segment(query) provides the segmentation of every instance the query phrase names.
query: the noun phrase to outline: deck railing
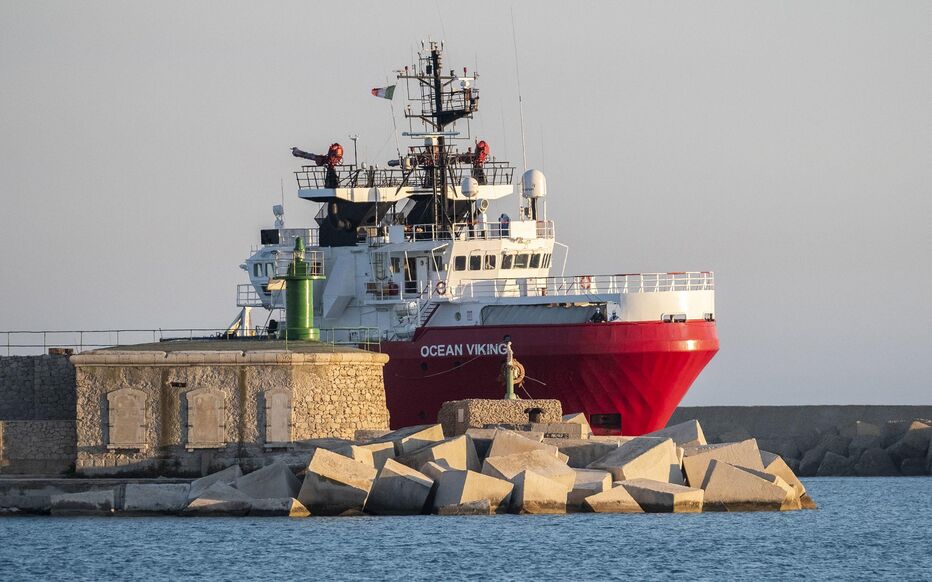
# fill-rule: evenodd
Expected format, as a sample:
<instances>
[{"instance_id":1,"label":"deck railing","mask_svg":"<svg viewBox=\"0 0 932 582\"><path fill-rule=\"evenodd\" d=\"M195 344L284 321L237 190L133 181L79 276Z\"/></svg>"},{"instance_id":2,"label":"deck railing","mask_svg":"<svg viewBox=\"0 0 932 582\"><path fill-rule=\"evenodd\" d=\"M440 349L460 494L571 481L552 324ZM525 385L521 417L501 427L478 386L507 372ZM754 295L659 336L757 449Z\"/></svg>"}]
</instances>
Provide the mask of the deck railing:
<instances>
[{"instance_id":1,"label":"deck railing","mask_svg":"<svg viewBox=\"0 0 932 582\"><path fill-rule=\"evenodd\" d=\"M270 341L267 328L258 326L232 335L226 328L129 329L92 330L0 330L0 349L5 349L7 356L46 353L52 348L65 348L77 353L88 350L135 344L164 342L176 340L211 340L235 342L245 340ZM332 346L354 346L381 352L380 333L377 328L365 327L320 328L320 343Z\"/></svg>"},{"instance_id":2,"label":"deck railing","mask_svg":"<svg viewBox=\"0 0 932 582\"><path fill-rule=\"evenodd\" d=\"M652 273L603 275L580 275L565 277L533 277L521 279L464 280L453 291L454 298L521 297L561 296L594 296L606 294L618 294L684 291L714 291L714 272L699 272Z\"/></svg>"}]
</instances>

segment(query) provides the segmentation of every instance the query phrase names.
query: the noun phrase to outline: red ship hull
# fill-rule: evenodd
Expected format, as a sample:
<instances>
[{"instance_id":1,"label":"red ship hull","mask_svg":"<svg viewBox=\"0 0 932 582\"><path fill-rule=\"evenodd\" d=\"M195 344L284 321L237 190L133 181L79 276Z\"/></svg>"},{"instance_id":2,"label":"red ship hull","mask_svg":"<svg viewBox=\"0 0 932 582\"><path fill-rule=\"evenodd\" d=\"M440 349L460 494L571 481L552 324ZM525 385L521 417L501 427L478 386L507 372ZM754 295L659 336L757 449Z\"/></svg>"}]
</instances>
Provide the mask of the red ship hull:
<instances>
[{"instance_id":1,"label":"red ship hull","mask_svg":"<svg viewBox=\"0 0 932 582\"><path fill-rule=\"evenodd\" d=\"M393 428L435 421L442 402L470 398L502 398L504 389L497 379L505 357L496 351L504 336L510 336L516 359L524 365L528 379L516 392L522 398L552 398L561 400L565 413L585 412L589 419L593 415L620 415L620 427L612 423L592 427L596 433L638 435L663 428L694 380L719 349L715 322L690 321L683 323L602 323L543 325L517 325L421 328L410 342L382 342L382 350L391 357L384 370L387 402Z\"/></svg>"}]
</instances>

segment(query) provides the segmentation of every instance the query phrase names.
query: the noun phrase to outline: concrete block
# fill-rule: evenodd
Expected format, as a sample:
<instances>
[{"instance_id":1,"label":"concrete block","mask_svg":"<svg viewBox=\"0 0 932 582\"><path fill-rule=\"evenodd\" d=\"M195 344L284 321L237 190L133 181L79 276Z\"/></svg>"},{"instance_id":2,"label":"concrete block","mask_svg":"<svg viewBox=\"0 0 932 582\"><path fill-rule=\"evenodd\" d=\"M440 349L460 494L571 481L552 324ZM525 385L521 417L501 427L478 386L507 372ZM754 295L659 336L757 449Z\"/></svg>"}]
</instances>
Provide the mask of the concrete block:
<instances>
[{"instance_id":1,"label":"concrete block","mask_svg":"<svg viewBox=\"0 0 932 582\"><path fill-rule=\"evenodd\" d=\"M686 513L702 511L704 494L703 490L665 482L647 479L623 480L620 485L626 489L645 512L665 512Z\"/></svg>"},{"instance_id":2,"label":"concrete block","mask_svg":"<svg viewBox=\"0 0 932 582\"><path fill-rule=\"evenodd\" d=\"M829 451L825 455L816 473L817 476L849 476L854 474L854 461L846 457Z\"/></svg>"},{"instance_id":3,"label":"concrete block","mask_svg":"<svg viewBox=\"0 0 932 582\"><path fill-rule=\"evenodd\" d=\"M864 451L873 448L881 448L881 437L878 435L859 435L852 438L848 448L848 456L855 459L860 458Z\"/></svg>"},{"instance_id":4,"label":"concrete block","mask_svg":"<svg viewBox=\"0 0 932 582\"><path fill-rule=\"evenodd\" d=\"M875 424L859 420L839 426L839 435L846 437L853 438L861 436L872 436L881 437L881 428Z\"/></svg>"},{"instance_id":5,"label":"concrete block","mask_svg":"<svg viewBox=\"0 0 932 582\"><path fill-rule=\"evenodd\" d=\"M745 467L760 471L764 470L756 440L749 439L736 443L731 443L716 445L709 445L686 449L683 461L683 470L686 476L687 483L691 486L698 487L704 480L708 467L712 460L718 460L736 466Z\"/></svg>"},{"instance_id":6,"label":"concrete block","mask_svg":"<svg viewBox=\"0 0 932 582\"><path fill-rule=\"evenodd\" d=\"M513 487L511 482L472 471L447 470L439 476L437 492L433 504L434 510L441 514L441 508L452 506L457 506L483 500L489 502L492 512L504 512L508 508Z\"/></svg>"},{"instance_id":7,"label":"concrete block","mask_svg":"<svg viewBox=\"0 0 932 582\"><path fill-rule=\"evenodd\" d=\"M542 443L538 440L533 440L513 431L503 430L498 430L494 436L486 458L509 455L517 453L527 452L537 450L542 450L548 452L552 457L557 457L559 453L556 447Z\"/></svg>"},{"instance_id":8,"label":"concrete block","mask_svg":"<svg viewBox=\"0 0 932 582\"><path fill-rule=\"evenodd\" d=\"M794 438L756 438L759 449L768 451L776 454L786 459L800 459L802 454Z\"/></svg>"},{"instance_id":9,"label":"concrete block","mask_svg":"<svg viewBox=\"0 0 932 582\"><path fill-rule=\"evenodd\" d=\"M601 458L589 464L586 468L604 470L610 472L614 481L621 481L642 478L681 484L683 479L675 444L670 438L638 437L624 443Z\"/></svg>"},{"instance_id":10,"label":"concrete block","mask_svg":"<svg viewBox=\"0 0 932 582\"><path fill-rule=\"evenodd\" d=\"M305 506L296 499L292 498L264 498L250 500L249 516L264 517L309 517L310 513Z\"/></svg>"},{"instance_id":11,"label":"concrete block","mask_svg":"<svg viewBox=\"0 0 932 582\"><path fill-rule=\"evenodd\" d=\"M394 442L385 442L383 443L372 443L350 446L349 456L355 460L373 467L377 470L381 470L384 467L386 460L395 458Z\"/></svg>"},{"instance_id":12,"label":"concrete block","mask_svg":"<svg viewBox=\"0 0 932 582\"><path fill-rule=\"evenodd\" d=\"M338 515L349 509L362 510L377 473L374 468L325 449L316 449L305 471L305 477L297 498L313 515Z\"/></svg>"},{"instance_id":13,"label":"concrete block","mask_svg":"<svg viewBox=\"0 0 932 582\"><path fill-rule=\"evenodd\" d=\"M584 509L592 512L601 513L643 513L644 510L627 489L621 486L616 487L611 487L605 491L593 494L584 499Z\"/></svg>"},{"instance_id":14,"label":"concrete block","mask_svg":"<svg viewBox=\"0 0 932 582\"><path fill-rule=\"evenodd\" d=\"M547 451L538 449L502 456L489 457L483 462L482 473L489 476L510 481L519 473L525 470L531 470L540 475L561 483L568 491L573 488L576 478L576 472Z\"/></svg>"},{"instance_id":15,"label":"concrete block","mask_svg":"<svg viewBox=\"0 0 932 582\"><path fill-rule=\"evenodd\" d=\"M567 414L563 415L562 419L564 423L575 423L581 425L581 438L587 439L593 434L589 423L586 417L585 413L579 412L580 413Z\"/></svg>"},{"instance_id":16,"label":"concrete block","mask_svg":"<svg viewBox=\"0 0 932 582\"><path fill-rule=\"evenodd\" d=\"M389 433L370 442L379 443L390 442L394 445L396 457L401 456L414 451L426 445L443 441L445 439L442 428L440 424L432 424L430 425L419 425L400 429Z\"/></svg>"},{"instance_id":17,"label":"concrete block","mask_svg":"<svg viewBox=\"0 0 932 582\"><path fill-rule=\"evenodd\" d=\"M780 455L764 451L760 452L765 472L779 477L794 489L796 497L799 498L807 492L804 486Z\"/></svg>"},{"instance_id":18,"label":"concrete block","mask_svg":"<svg viewBox=\"0 0 932 582\"><path fill-rule=\"evenodd\" d=\"M894 443L886 448L895 462L900 463L907 459L921 459L925 457L929 447L930 437L932 434L932 426L922 422L914 421L909 424L901 437Z\"/></svg>"},{"instance_id":19,"label":"concrete block","mask_svg":"<svg viewBox=\"0 0 932 582\"><path fill-rule=\"evenodd\" d=\"M514 486L510 502L510 509L511 513L528 514L561 514L566 512L567 498L569 490L564 484L545 477L531 470L523 470L511 479Z\"/></svg>"},{"instance_id":20,"label":"concrete block","mask_svg":"<svg viewBox=\"0 0 932 582\"><path fill-rule=\"evenodd\" d=\"M589 439L553 439L545 438L543 443L558 447L558 451L567 457L567 463L570 467L577 468L585 468L591 463L604 456L613 450L618 448L618 442L602 442Z\"/></svg>"},{"instance_id":21,"label":"concrete block","mask_svg":"<svg viewBox=\"0 0 932 582\"><path fill-rule=\"evenodd\" d=\"M848 455L848 446L853 439L832 434L828 434L823 437L819 444L804 453L800 463L799 474L803 476L812 476L816 475L827 453L831 452L838 456L845 457Z\"/></svg>"},{"instance_id":22,"label":"concrete block","mask_svg":"<svg viewBox=\"0 0 932 582\"><path fill-rule=\"evenodd\" d=\"M452 469L446 461L429 461L419 468L419 472L423 474L432 480L437 481L441 473Z\"/></svg>"},{"instance_id":23,"label":"concrete block","mask_svg":"<svg viewBox=\"0 0 932 582\"><path fill-rule=\"evenodd\" d=\"M605 471L585 469L574 469L576 477L572 490L567 494L567 511L583 511L586 507L584 503L586 498L591 496L608 490L612 488L612 479L611 474Z\"/></svg>"},{"instance_id":24,"label":"concrete block","mask_svg":"<svg viewBox=\"0 0 932 582\"><path fill-rule=\"evenodd\" d=\"M482 460L487 456L489 448L494 437L496 429L474 428L466 430L465 434L471 438L474 444L479 459Z\"/></svg>"},{"instance_id":25,"label":"concrete block","mask_svg":"<svg viewBox=\"0 0 932 582\"><path fill-rule=\"evenodd\" d=\"M693 420L669 426L657 431L642 436L662 438L670 438L677 446L682 447L702 446L707 444L705 436L698 421Z\"/></svg>"},{"instance_id":26,"label":"concrete block","mask_svg":"<svg viewBox=\"0 0 932 582\"><path fill-rule=\"evenodd\" d=\"M96 490L78 493L51 495L50 499L52 515L108 515L114 512L115 506L115 493L113 489Z\"/></svg>"},{"instance_id":27,"label":"concrete block","mask_svg":"<svg viewBox=\"0 0 932 582\"><path fill-rule=\"evenodd\" d=\"M492 515L496 511L488 498L474 501L451 505L442 506L437 509L437 515Z\"/></svg>"},{"instance_id":28,"label":"concrete block","mask_svg":"<svg viewBox=\"0 0 932 582\"><path fill-rule=\"evenodd\" d=\"M433 480L420 472L389 458L373 483L364 509L369 513L380 515L409 515L422 513L433 485Z\"/></svg>"},{"instance_id":29,"label":"concrete block","mask_svg":"<svg viewBox=\"0 0 932 582\"><path fill-rule=\"evenodd\" d=\"M573 423L559 422L557 423L530 423L521 428L530 432L543 433L544 438L568 438L577 439L586 438L584 435L584 427L579 423Z\"/></svg>"},{"instance_id":30,"label":"concrete block","mask_svg":"<svg viewBox=\"0 0 932 582\"><path fill-rule=\"evenodd\" d=\"M794 489L779 477L763 472L737 467L714 459L710 464L702 486L704 493L704 511L773 511L799 508L799 502Z\"/></svg>"},{"instance_id":31,"label":"concrete block","mask_svg":"<svg viewBox=\"0 0 932 582\"><path fill-rule=\"evenodd\" d=\"M900 466L900 471L903 476L923 476L927 475L925 459L915 458L908 458L903 460Z\"/></svg>"},{"instance_id":32,"label":"concrete block","mask_svg":"<svg viewBox=\"0 0 932 582\"><path fill-rule=\"evenodd\" d=\"M188 499L192 500L200 497L202 493L215 483L219 482L231 485L243 474L238 464L226 468L222 470L193 481L189 490Z\"/></svg>"},{"instance_id":33,"label":"concrete block","mask_svg":"<svg viewBox=\"0 0 932 582\"><path fill-rule=\"evenodd\" d=\"M462 435L439 442L427 445L410 453L398 457L397 461L414 469L418 468L430 461L446 461L450 467L460 470L471 470L478 471L481 467L472 439L466 435Z\"/></svg>"},{"instance_id":34,"label":"concrete block","mask_svg":"<svg viewBox=\"0 0 932 582\"><path fill-rule=\"evenodd\" d=\"M887 451L881 448L874 447L866 450L862 453L853 467L855 474L862 477L881 476L899 476L900 472Z\"/></svg>"},{"instance_id":35,"label":"concrete block","mask_svg":"<svg viewBox=\"0 0 932 582\"><path fill-rule=\"evenodd\" d=\"M252 500L249 496L227 484L219 481L212 484L185 508L182 515L189 516L244 516L250 511Z\"/></svg>"},{"instance_id":36,"label":"concrete block","mask_svg":"<svg viewBox=\"0 0 932 582\"><path fill-rule=\"evenodd\" d=\"M293 498L297 496L301 483L285 462L277 461L258 470L238 478L235 482L235 487L247 495L254 498Z\"/></svg>"},{"instance_id":37,"label":"concrete block","mask_svg":"<svg viewBox=\"0 0 932 582\"><path fill-rule=\"evenodd\" d=\"M188 503L189 484L141 484L129 483L125 485L123 511L129 513L177 513L183 510Z\"/></svg>"}]
</instances>

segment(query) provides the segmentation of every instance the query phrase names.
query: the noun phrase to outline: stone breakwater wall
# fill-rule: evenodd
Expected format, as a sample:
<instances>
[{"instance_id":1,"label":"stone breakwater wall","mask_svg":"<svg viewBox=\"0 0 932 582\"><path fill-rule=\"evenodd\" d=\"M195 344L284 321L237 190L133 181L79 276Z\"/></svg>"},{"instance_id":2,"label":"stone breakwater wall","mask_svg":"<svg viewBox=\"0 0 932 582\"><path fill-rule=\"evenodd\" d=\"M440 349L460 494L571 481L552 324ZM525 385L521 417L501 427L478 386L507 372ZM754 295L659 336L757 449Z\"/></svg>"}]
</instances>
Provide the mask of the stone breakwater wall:
<instances>
[{"instance_id":1,"label":"stone breakwater wall","mask_svg":"<svg viewBox=\"0 0 932 582\"><path fill-rule=\"evenodd\" d=\"M76 399L75 384L75 371L67 356L10 356L0 357L0 420L74 420Z\"/></svg>"},{"instance_id":2,"label":"stone breakwater wall","mask_svg":"<svg viewBox=\"0 0 932 582\"><path fill-rule=\"evenodd\" d=\"M536 423L560 423L562 419L562 406L559 400L550 399L501 401L482 399L467 399L463 400L444 402L438 414L438 422L443 428L444 434L448 436L464 434L468 428L481 428L488 425L523 425L532 421Z\"/></svg>"},{"instance_id":3,"label":"stone breakwater wall","mask_svg":"<svg viewBox=\"0 0 932 582\"><path fill-rule=\"evenodd\" d=\"M24 421L0 421L0 474L33 474L44 475L65 473L73 469L76 453L75 422L66 420L28 420Z\"/></svg>"},{"instance_id":4,"label":"stone breakwater wall","mask_svg":"<svg viewBox=\"0 0 932 582\"><path fill-rule=\"evenodd\" d=\"M932 420L932 406L885 405L818 405L814 406L733 406L679 407L668 423L675 424L691 419L699 420L710 443L728 442L755 438L761 449L778 454L802 476L908 476L932 474Z\"/></svg>"},{"instance_id":5,"label":"stone breakwater wall","mask_svg":"<svg viewBox=\"0 0 932 582\"><path fill-rule=\"evenodd\" d=\"M382 368L388 356L369 352L335 353L306 353L279 351L240 352L236 351L207 352L105 351L77 355L72 358L77 370L77 473L87 475L153 474L172 475L200 475L209 470L239 464L245 467L262 467L268 456L285 452L304 441L324 437L352 437L358 429L388 429L389 418L382 380Z\"/></svg>"}]
</instances>

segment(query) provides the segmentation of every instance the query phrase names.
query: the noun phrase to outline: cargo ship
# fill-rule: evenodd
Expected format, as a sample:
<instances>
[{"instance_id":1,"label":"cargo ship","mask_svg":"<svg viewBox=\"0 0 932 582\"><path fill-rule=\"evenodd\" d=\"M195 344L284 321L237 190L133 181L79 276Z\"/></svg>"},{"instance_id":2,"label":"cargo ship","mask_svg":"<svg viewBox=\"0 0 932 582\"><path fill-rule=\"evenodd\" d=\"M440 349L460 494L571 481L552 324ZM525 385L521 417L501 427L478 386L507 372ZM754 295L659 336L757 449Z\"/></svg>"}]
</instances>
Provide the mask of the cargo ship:
<instances>
[{"instance_id":1,"label":"cargo ship","mask_svg":"<svg viewBox=\"0 0 932 582\"><path fill-rule=\"evenodd\" d=\"M557 242L554 221L547 216L547 180L540 170L524 168L516 186L514 166L495 157L488 143L471 134L469 121L479 110L478 75L465 69L445 68L442 43L425 42L413 63L396 71L397 84L371 90L374 97L392 99L403 90L408 101L402 109L408 128L400 134L408 143L384 166L344 162L343 146L335 142L321 155L294 148L291 154L306 161L296 173L298 198L320 205L313 228L286 228L282 206L274 206L275 226L260 231L260 243L241 266L251 281L236 288L240 315L231 328L242 333L288 333L279 327L287 296L282 272L291 263L297 239L313 259L312 293L302 308L325 340L377 347L391 357L383 372L392 427L432 422L444 400L503 397L503 367L512 349L517 397L560 399L566 412L585 412L595 433L636 435L662 428L697 376L718 351L712 271L566 275L567 247ZM489 216L489 202L515 201L513 215ZM253 328L255 307L267 310L265 321Z\"/></svg>"}]
</instances>

